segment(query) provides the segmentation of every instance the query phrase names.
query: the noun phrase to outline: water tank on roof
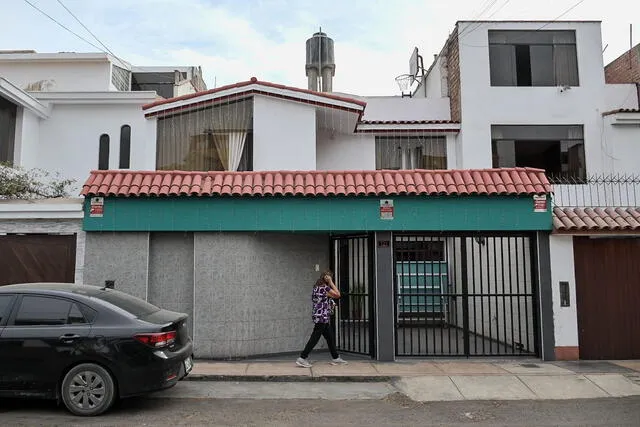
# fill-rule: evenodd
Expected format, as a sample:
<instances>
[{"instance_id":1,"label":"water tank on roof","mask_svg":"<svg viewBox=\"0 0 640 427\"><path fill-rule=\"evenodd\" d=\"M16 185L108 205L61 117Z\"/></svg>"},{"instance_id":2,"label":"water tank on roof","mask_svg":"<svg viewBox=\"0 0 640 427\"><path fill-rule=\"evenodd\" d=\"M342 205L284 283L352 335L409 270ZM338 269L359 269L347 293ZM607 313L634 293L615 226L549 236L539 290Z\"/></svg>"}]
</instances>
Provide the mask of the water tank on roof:
<instances>
[{"instance_id":1,"label":"water tank on roof","mask_svg":"<svg viewBox=\"0 0 640 427\"><path fill-rule=\"evenodd\" d=\"M306 74L308 78L308 90L327 92L332 92L332 79L335 73L334 41L321 31L319 31L306 41Z\"/></svg>"}]
</instances>

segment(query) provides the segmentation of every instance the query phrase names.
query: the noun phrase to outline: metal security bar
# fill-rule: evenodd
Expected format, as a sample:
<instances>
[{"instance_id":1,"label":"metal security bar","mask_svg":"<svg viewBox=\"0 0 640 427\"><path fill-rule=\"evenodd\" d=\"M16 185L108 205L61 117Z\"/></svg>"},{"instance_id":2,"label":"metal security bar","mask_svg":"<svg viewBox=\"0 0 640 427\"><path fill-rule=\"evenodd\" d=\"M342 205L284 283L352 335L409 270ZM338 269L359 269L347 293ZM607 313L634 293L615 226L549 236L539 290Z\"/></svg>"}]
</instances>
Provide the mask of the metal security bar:
<instances>
[{"instance_id":1,"label":"metal security bar","mask_svg":"<svg viewBox=\"0 0 640 427\"><path fill-rule=\"evenodd\" d=\"M537 279L535 268L534 238L527 235L513 235L397 234L394 238L394 258L396 301L396 356L538 356L538 338L536 300Z\"/></svg>"},{"instance_id":2,"label":"metal security bar","mask_svg":"<svg viewBox=\"0 0 640 427\"><path fill-rule=\"evenodd\" d=\"M373 356L375 348L374 343L374 267L373 238L365 236L347 236L335 237L331 238L332 263L337 285L342 295L339 301L333 321L336 334L336 343L339 350L352 353L364 354Z\"/></svg>"}]
</instances>

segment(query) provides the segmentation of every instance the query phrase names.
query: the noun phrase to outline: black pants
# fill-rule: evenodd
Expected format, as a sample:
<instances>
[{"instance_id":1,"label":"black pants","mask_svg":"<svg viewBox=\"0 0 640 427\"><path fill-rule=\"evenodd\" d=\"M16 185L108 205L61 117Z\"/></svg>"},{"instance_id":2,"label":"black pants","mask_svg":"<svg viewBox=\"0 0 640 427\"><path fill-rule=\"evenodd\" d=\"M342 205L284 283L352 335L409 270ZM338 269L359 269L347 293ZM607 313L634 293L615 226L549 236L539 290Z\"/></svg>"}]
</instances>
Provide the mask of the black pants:
<instances>
[{"instance_id":1,"label":"black pants","mask_svg":"<svg viewBox=\"0 0 640 427\"><path fill-rule=\"evenodd\" d=\"M300 355L301 358L306 359L317 344L321 336L324 336L329 348L332 358L335 359L339 357L334 340L333 331L329 323L316 323L312 333L304 349Z\"/></svg>"}]
</instances>

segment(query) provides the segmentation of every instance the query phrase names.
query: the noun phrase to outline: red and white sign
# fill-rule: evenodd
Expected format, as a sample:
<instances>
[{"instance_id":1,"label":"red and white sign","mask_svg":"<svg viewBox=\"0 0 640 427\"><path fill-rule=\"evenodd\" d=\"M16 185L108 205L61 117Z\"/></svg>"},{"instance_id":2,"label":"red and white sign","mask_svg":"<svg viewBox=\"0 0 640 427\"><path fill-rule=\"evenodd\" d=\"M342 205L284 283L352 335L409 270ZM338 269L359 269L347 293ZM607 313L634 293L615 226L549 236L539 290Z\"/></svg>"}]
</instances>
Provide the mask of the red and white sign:
<instances>
[{"instance_id":1,"label":"red and white sign","mask_svg":"<svg viewBox=\"0 0 640 427\"><path fill-rule=\"evenodd\" d=\"M548 208L547 207L547 196L545 195L535 195L533 196L534 206L534 212L547 212Z\"/></svg>"},{"instance_id":2,"label":"red and white sign","mask_svg":"<svg viewBox=\"0 0 640 427\"><path fill-rule=\"evenodd\" d=\"M393 220L394 218L394 205L393 200L389 199L383 199L381 200L380 201L380 219L385 220Z\"/></svg>"},{"instance_id":3,"label":"red and white sign","mask_svg":"<svg viewBox=\"0 0 640 427\"><path fill-rule=\"evenodd\" d=\"M104 211L104 201L103 197L92 197L90 203L90 217L103 217Z\"/></svg>"}]
</instances>

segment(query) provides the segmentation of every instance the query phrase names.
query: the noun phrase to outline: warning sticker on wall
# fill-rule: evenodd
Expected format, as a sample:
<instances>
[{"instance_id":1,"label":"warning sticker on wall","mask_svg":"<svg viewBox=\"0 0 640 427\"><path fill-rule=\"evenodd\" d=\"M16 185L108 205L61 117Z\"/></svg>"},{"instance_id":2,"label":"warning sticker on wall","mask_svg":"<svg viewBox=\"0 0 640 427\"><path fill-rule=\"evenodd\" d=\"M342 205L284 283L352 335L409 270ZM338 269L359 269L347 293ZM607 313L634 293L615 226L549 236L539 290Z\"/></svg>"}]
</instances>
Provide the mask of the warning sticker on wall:
<instances>
[{"instance_id":1,"label":"warning sticker on wall","mask_svg":"<svg viewBox=\"0 0 640 427\"><path fill-rule=\"evenodd\" d=\"M104 201L103 197L92 197L90 201L90 217L103 217L104 211Z\"/></svg>"},{"instance_id":2,"label":"warning sticker on wall","mask_svg":"<svg viewBox=\"0 0 640 427\"><path fill-rule=\"evenodd\" d=\"M534 212L547 212L547 196L545 195L535 195L533 196L534 206Z\"/></svg>"},{"instance_id":3,"label":"warning sticker on wall","mask_svg":"<svg viewBox=\"0 0 640 427\"><path fill-rule=\"evenodd\" d=\"M394 218L394 204L393 200L389 199L383 199L381 200L380 201L380 219L385 220L393 220Z\"/></svg>"}]
</instances>

